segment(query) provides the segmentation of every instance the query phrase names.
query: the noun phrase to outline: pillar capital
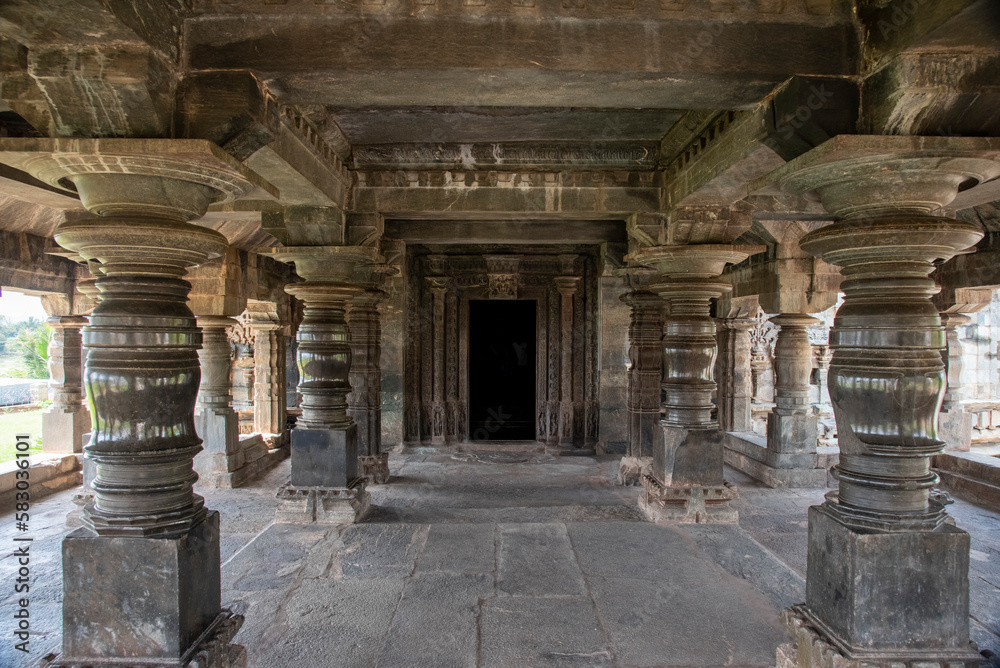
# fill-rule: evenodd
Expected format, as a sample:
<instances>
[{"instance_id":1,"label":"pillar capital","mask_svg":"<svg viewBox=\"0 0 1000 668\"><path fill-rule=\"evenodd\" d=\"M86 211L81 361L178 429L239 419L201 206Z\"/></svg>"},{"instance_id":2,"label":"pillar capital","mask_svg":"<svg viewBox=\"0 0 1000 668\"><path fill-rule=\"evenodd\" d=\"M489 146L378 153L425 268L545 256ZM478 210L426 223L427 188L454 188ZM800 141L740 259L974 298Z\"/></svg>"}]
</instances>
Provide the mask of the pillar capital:
<instances>
[{"instance_id":1,"label":"pillar capital","mask_svg":"<svg viewBox=\"0 0 1000 668\"><path fill-rule=\"evenodd\" d=\"M45 322L47 326L53 329L78 329L84 326L88 323L88 318L83 316L69 315L71 316L50 316Z\"/></svg>"},{"instance_id":2,"label":"pillar capital","mask_svg":"<svg viewBox=\"0 0 1000 668\"><path fill-rule=\"evenodd\" d=\"M578 276L559 276L554 278L555 287L561 296L573 296L578 290L582 279Z\"/></svg>"}]
</instances>

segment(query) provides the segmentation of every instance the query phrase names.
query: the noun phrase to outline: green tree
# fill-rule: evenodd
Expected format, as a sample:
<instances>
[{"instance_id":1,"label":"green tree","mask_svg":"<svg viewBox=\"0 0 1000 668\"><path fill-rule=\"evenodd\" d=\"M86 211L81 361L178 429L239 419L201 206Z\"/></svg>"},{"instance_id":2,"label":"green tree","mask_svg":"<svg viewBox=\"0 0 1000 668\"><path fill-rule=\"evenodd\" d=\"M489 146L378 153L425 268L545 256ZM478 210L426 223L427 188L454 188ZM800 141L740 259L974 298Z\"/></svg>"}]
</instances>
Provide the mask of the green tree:
<instances>
[{"instance_id":1,"label":"green tree","mask_svg":"<svg viewBox=\"0 0 1000 668\"><path fill-rule=\"evenodd\" d=\"M13 341L20 358L20 370L25 378L48 379L48 348L52 335L52 330L39 320L31 318Z\"/></svg>"}]
</instances>

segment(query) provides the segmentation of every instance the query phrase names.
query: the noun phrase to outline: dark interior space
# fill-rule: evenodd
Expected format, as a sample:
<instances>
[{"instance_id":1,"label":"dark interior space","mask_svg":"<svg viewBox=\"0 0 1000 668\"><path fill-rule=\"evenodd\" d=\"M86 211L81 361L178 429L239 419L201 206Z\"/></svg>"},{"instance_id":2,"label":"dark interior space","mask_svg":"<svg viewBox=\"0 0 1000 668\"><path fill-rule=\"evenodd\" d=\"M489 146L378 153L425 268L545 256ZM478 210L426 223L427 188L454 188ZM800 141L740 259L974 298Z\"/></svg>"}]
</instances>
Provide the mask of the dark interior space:
<instances>
[{"instance_id":1,"label":"dark interior space","mask_svg":"<svg viewBox=\"0 0 1000 668\"><path fill-rule=\"evenodd\" d=\"M532 440L536 438L534 413L536 396L536 302L532 300L474 300L469 302L470 334L469 341L470 377L469 388L470 419L469 432L471 440Z\"/></svg>"}]
</instances>

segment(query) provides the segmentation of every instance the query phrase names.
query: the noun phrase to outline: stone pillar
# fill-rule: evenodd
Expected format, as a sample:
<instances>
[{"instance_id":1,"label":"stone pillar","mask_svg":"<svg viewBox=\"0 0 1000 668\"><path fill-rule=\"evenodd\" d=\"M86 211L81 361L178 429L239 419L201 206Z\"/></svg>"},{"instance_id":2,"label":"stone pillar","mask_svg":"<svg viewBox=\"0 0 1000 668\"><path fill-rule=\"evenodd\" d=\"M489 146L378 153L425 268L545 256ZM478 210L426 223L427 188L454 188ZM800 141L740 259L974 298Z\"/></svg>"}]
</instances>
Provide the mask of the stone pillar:
<instances>
[{"instance_id":1,"label":"stone pillar","mask_svg":"<svg viewBox=\"0 0 1000 668\"><path fill-rule=\"evenodd\" d=\"M652 473L643 477L644 493L640 498L640 505L652 519L685 522L737 522L737 512L726 504L737 496L735 488L726 483L723 476L723 464L725 433L719 430L713 411L712 396L715 391L714 369L717 353L715 321L710 317L711 302L730 290L731 286L719 278L726 264L740 262L751 254L765 250L760 247L704 244L642 248L631 256L630 260L656 268L663 279L651 288L670 304L663 332L663 402L662 440L654 447Z\"/></svg>"},{"instance_id":2,"label":"stone pillar","mask_svg":"<svg viewBox=\"0 0 1000 668\"><path fill-rule=\"evenodd\" d=\"M579 276L561 276L554 279L560 298L560 366L559 391L560 404L559 447L556 454L578 454L581 443L577 437L574 428L576 421L574 413L574 358L573 354L574 342L574 299L581 280Z\"/></svg>"},{"instance_id":3,"label":"stone pillar","mask_svg":"<svg viewBox=\"0 0 1000 668\"><path fill-rule=\"evenodd\" d=\"M301 404L302 414L291 434L291 478L277 493L281 502L277 514L278 522L309 522L340 524L357 521L367 513L370 501L365 479L358 475L358 429L348 410L352 356L351 336L345 318L346 303L364 290L354 283L354 268L382 261L375 248L348 246L288 246L273 249L267 253L279 261L295 263L296 273L305 280L285 287L285 291L304 303L303 319L297 333Z\"/></svg>"},{"instance_id":4,"label":"stone pillar","mask_svg":"<svg viewBox=\"0 0 1000 668\"><path fill-rule=\"evenodd\" d=\"M832 358L832 352L828 344L816 344L812 346L815 362L817 386L817 400L814 405L817 411L822 415L829 415L830 398L828 384L828 377L829 369Z\"/></svg>"},{"instance_id":5,"label":"stone pillar","mask_svg":"<svg viewBox=\"0 0 1000 668\"><path fill-rule=\"evenodd\" d=\"M224 316L199 316L196 321L202 332L202 347L199 353L201 372L201 381L195 411L195 423L197 431L203 442L203 451L194 459L194 466L202 481L212 486L230 488L238 485L232 474L243 466L243 462L239 460L239 439L238 418L233 408L232 385L232 354L227 329L237 322L232 318Z\"/></svg>"},{"instance_id":6,"label":"stone pillar","mask_svg":"<svg viewBox=\"0 0 1000 668\"><path fill-rule=\"evenodd\" d=\"M946 337L946 348L943 355L946 371L947 385L939 420L939 438L944 442L946 451L970 451L971 445L973 415L964 411L962 402L963 396L961 376L963 369L963 351L958 329L971 321L970 316L960 313L946 312L940 314Z\"/></svg>"},{"instance_id":7,"label":"stone pillar","mask_svg":"<svg viewBox=\"0 0 1000 668\"><path fill-rule=\"evenodd\" d=\"M432 373L431 384L432 388L431 423L431 443L443 444L445 440L445 423L446 393L445 388L446 366L445 313L447 296L453 281L450 277L433 276L425 278L430 289L432 297Z\"/></svg>"},{"instance_id":8,"label":"stone pillar","mask_svg":"<svg viewBox=\"0 0 1000 668\"><path fill-rule=\"evenodd\" d=\"M104 666L142 663L181 666L180 659L211 651L211 666L232 664L242 652L226 645L243 620L221 609L219 513L205 509L202 497L194 495L192 460L201 448L194 424L194 408L199 385L201 333L186 302L190 286L183 278L186 270L224 252L227 240L219 233L187 222L204 214L210 203L232 200L250 191L246 170L211 143L191 140L54 140L20 141L25 153L0 153L0 160L26 170L58 189L72 181L84 207L97 217L63 222L55 232L56 242L102 268L96 284L102 296L82 334L86 353L85 384L95 414L86 456L95 464L94 499L83 509L82 526L63 539L63 596L62 651L49 666ZM14 141L7 139L4 148L13 152Z\"/></svg>"},{"instance_id":9,"label":"stone pillar","mask_svg":"<svg viewBox=\"0 0 1000 668\"><path fill-rule=\"evenodd\" d=\"M279 322L253 320L249 323L254 336L254 431L262 434L278 436L279 445L283 445L286 426L286 398L284 377L285 339L282 326Z\"/></svg>"},{"instance_id":10,"label":"stone pillar","mask_svg":"<svg viewBox=\"0 0 1000 668\"><path fill-rule=\"evenodd\" d=\"M83 451L83 436L91 430L91 418L89 410L84 404L82 342L80 330L87 322L87 318L80 316L54 316L45 321L53 332L48 348L49 390L50 407L43 413L42 430L43 453L78 453Z\"/></svg>"},{"instance_id":11,"label":"stone pillar","mask_svg":"<svg viewBox=\"0 0 1000 668\"><path fill-rule=\"evenodd\" d=\"M818 488L826 486L827 478L826 471L817 467L816 451L818 438L817 418L812 412L810 379L813 359L812 348L806 329L818 320L810 315L789 313L773 317L769 320L779 328L774 351L774 405L767 418L767 451L753 475L772 487Z\"/></svg>"},{"instance_id":12,"label":"stone pillar","mask_svg":"<svg viewBox=\"0 0 1000 668\"><path fill-rule=\"evenodd\" d=\"M751 318L721 318L717 320L720 362L718 366L723 375L718 380L717 402L719 426L723 431L744 432L752 431L751 412L751 404L753 393L751 373L751 362L752 352L749 331L755 324Z\"/></svg>"},{"instance_id":13,"label":"stone pillar","mask_svg":"<svg viewBox=\"0 0 1000 668\"><path fill-rule=\"evenodd\" d=\"M368 287L348 304L347 323L350 333L352 360L349 379L352 389L348 397L348 414L357 425L360 474L372 483L383 484L389 481L388 453L381 451L381 330L378 304L388 295L377 287Z\"/></svg>"},{"instance_id":14,"label":"stone pillar","mask_svg":"<svg viewBox=\"0 0 1000 668\"><path fill-rule=\"evenodd\" d=\"M834 473L840 487L824 504L810 508L806 603L789 611L788 619L799 631L799 666L815 665L806 651L818 635L851 661L843 664L976 665L982 659L969 648L969 535L948 522L944 506L931 492L938 479L930 468L931 457L943 450L936 422L947 384L942 356L946 341L939 314L930 297L939 290L929 276L936 263L974 245L984 235L979 225L932 213L952 202L960 185L1000 175L1000 164L986 159L962 157L949 138L935 138L914 154L913 137L839 137L788 165L781 185L789 191L817 196L836 222L807 234L800 247L842 269L844 298L829 336L833 355L828 383L838 426L840 458ZM931 144L948 147L942 156L933 155ZM960 146L974 140L953 140Z\"/></svg>"},{"instance_id":15,"label":"stone pillar","mask_svg":"<svg viewBox=\"0 0 1000 668\"><path fill-rule=\"evenodd\" d=\"M652 464L654 443L659 437L660 402L662 370L663 301L656 295L638 286L621 297L631 308L628 334L630 363L627 384L628 450L620 463L617 483L623 485L640 485L642 475L648 473ZM648 283L652 270L636 268L628 270L627 278L630 286Z\"/></svg>"}]
</instances>

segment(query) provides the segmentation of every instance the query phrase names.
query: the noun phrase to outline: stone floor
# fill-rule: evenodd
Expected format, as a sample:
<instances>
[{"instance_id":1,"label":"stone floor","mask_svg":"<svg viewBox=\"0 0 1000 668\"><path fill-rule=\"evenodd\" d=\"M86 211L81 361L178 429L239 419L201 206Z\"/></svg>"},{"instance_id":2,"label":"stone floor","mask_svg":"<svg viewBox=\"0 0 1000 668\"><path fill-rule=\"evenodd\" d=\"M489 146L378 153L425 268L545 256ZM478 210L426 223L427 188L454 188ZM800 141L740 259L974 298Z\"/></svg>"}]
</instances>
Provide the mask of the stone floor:
<instances>
[{"instance_id":1,"label":"stone floor","mask_svg":"<svg viewBox=\"0 0 1000 668\"><path fill-rule=\"evenodd\" d=\"M658 526L645 522L636 508L637 489L612 486L617 458L556 458L532 452L479 448L469 452L393 455L391 484L371 488L375 510L364 523L343 529L273 524L276 488L288 475L287 460L249 487L235 490L201 490L210 506L222 512L223 602L247 617L237 641L247 647L251 666L265 668L338 666L418 667L763 666L774 665L774 650L786 638L776 619L780 608L803 599L806 552L806 507L821 501L824 491L769 490L731 470L727 474L741 487L740 526ZM63 492L33 504L29 532L32 542L31 654L14 651L13 624L15 564L6 551L0 563L0 666L28 666L59 644L61 591L59 545L72 492ZM957 501L951 509L959 525L973 533L971 588L975 640L1000 654L1000 514ZM0 516L0 543L13 546L14 516Z\"/></svg>"}]
</instances>

